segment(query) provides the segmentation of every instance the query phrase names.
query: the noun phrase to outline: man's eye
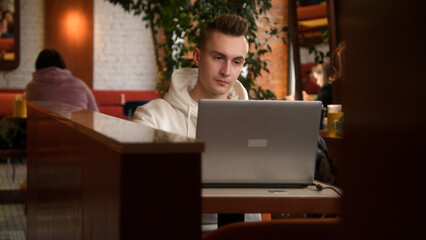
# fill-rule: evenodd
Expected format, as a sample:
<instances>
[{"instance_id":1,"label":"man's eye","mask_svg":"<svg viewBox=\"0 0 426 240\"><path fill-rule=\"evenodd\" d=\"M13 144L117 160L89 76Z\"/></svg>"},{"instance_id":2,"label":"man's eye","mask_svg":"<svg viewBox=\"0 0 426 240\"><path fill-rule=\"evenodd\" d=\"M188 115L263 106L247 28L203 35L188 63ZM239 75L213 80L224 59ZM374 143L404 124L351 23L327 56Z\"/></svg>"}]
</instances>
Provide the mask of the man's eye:
<instances>
[{"instance_id":1,"label":"man's eye","mask_svg":"<svg viewBox=\"0 0 426 240\"><path fill-rule=\"evenodd\" d=\"M238 60L233 62L235 63L233 64L239 65L243 64L243 61Z\"/></svg>"},{"instance_id":2,"label":"man's eye","mask_svg":"<svg viewBox=\"0 0 426 240\"><path fill-rule=\"evenodd\" d=\"M214 59L219 60L223 59L222 58L221 56L214 56Z\"/></svg>"}]
</instances>

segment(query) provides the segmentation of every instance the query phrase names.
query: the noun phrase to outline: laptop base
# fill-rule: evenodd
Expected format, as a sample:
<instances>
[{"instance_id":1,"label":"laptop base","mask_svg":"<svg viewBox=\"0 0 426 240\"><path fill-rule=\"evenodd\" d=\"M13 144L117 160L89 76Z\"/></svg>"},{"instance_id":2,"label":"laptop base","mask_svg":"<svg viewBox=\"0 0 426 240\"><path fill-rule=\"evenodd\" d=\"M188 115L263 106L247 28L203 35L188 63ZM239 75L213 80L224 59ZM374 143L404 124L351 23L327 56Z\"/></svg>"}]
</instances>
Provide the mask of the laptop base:
<instances>
[{"instance_id":1,"label":"laptop base","mask_svg":"<svg viewBox=\"0 0 426 240\"><path fill-rule=\"evenodd\" d=\"M304 188L308 187L312 183L202 183L202 188Z\"/></svg>"}]
</instances>

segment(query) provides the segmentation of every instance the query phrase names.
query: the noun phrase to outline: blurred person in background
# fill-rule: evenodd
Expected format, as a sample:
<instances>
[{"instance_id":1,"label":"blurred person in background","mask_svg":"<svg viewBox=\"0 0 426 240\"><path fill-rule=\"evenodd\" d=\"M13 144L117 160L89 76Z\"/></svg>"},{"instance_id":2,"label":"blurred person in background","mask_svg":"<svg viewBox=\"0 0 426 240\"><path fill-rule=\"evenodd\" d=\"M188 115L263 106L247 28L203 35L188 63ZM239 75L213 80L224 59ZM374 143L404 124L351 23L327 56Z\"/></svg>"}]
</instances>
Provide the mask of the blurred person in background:
<instances>
[{"instance_id":1,"label":"blurred person in background","mask_svg":"<svg viewBox=\"0 0 426 240\"><path fill-rule=\"evenodd\" d=\"M55 49L44 49L39 54L35 63L36 71L32 74L33 78L27 85L25 91L26 99L30 101L57 101L69 104L75 106L94 111L99 111L93 94L85 82L80 79L73 76L70 71L66 69L65 63L61 55Z\"/></svg>"}]
</instances>

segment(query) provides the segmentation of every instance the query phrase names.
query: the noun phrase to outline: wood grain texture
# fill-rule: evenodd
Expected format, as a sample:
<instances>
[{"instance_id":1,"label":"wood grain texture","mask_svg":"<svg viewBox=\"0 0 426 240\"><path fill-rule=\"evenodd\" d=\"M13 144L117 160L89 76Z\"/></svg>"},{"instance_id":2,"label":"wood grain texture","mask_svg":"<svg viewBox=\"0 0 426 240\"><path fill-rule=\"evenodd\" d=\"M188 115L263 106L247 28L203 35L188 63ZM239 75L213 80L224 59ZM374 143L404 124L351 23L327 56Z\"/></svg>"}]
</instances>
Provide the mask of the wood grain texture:
<instances>
[{"instance_id":1,"label":"wood grain texture","mask_svg":"<svg viewBox=\"0 0 426 240\"><path fill-rule=\"evenodd\" d=\"M169 151L160 152L158 147L152 152L147 151L148 146L154 146L156 139L151 136L152 141L149 145L146 141L140 143L141 152L134 151L127 153L119 151L127 145L114 139L120 139L121 132L117 131L113 134L95 130L95 126L113 121L117 129L132 126L136 132L139 125L123 120L117 124L115 118L107 116L98 119L86 111L79 111L67 118L49 112L30 103L28 110L28 196L27 239L131 239L142 237L149 239L199 239L201 235L201 194L200 151L202 144L188 140L187 144L181 143L187 149L186 153ZM161 139L160 145L166 147L165 139ZM133 148L139 143L131 142ZM187 150L194 145L193 151ZM94 121L90 130L90 121Z\"/></svg>"}]
</instances>

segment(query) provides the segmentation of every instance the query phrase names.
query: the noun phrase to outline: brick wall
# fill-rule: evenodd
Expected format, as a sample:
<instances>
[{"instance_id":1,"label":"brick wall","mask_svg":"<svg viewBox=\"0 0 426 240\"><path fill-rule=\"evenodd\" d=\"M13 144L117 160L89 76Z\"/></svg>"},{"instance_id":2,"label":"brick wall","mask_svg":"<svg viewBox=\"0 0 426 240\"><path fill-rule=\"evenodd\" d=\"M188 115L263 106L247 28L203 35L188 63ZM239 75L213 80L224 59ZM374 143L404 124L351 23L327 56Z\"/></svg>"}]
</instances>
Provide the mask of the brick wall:
<instances>
[{"instance_id":1,"label":"brick wall","mask_svg":"<svg viewBox=\"0 0 426 240\"><path fill-rule=\"evenodd\" d=\"M287 47L280 38L274 36L269 39L269 44L272 49L272 52L264 55L264 60L268 61L268 68L271 73L263 72L262 77L256 80L257 85L261 86L262 88L271 90L276 95L278 99L283 99L287 94L287 68L288 54ZM288 25L288 0L271 0L272 6L270 11L271 23L276 23L275 27L279 29ZM269 36L264 35L265 28L261 25L265 23L259 23L258 39L265 39Z\"/></svg>"}]
</instances>

